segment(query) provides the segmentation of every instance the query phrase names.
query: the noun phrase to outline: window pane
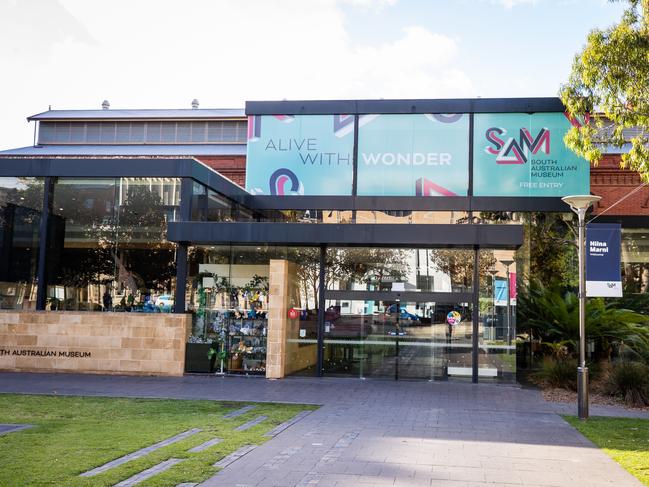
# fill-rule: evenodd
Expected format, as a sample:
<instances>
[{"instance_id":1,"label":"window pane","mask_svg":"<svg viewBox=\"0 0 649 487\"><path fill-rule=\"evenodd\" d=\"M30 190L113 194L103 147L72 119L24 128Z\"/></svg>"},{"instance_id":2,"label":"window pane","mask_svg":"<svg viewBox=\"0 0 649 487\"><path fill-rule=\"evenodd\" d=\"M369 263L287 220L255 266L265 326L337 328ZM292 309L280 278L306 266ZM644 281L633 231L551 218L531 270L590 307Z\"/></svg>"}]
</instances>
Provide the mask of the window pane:
<instances>
[{"instance_id":1,"label":"window pane","mask_svg":"<svg viewBox=\"0 0 649 487\"><path fill-rule=\"evenodd\" d=\"M43 178L20 178L6 177L0 179L0 309L34 309L36 298L36 278L39 248L39 230L43 199Z\"/></svg>"}]
</instances>

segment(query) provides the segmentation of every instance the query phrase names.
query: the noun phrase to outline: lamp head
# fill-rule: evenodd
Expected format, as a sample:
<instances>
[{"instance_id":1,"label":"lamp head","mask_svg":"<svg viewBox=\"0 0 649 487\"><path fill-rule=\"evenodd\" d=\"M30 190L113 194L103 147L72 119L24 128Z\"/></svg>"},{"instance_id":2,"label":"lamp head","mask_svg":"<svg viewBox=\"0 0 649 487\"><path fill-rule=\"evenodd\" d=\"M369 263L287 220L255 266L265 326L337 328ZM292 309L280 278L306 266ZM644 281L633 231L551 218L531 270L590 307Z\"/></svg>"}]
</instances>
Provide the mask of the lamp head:
<instances>
[{"instance_id":1,"label":"lamp head","mask_svg":"<svg viewBox=\"0 0 649 487\"><path fill-rule=\"evenodd\" d=\"M562 197L562 201L569 205L572 210L576 213L580 210L586 210L592 205L602 199L600 196L590 195L574 195L570 196Z\"/></svg>"},{"instance_id":2,"label":"lamp head","mask_svg":"<svg viewBox=\"0 0 649 487\"><path fill-rule=\"evenodd\" d=\"M515 261L511 259L501 259L500 261L502 265L503 265L507 268L512 265Z\"/></svg>"}]
</instances>

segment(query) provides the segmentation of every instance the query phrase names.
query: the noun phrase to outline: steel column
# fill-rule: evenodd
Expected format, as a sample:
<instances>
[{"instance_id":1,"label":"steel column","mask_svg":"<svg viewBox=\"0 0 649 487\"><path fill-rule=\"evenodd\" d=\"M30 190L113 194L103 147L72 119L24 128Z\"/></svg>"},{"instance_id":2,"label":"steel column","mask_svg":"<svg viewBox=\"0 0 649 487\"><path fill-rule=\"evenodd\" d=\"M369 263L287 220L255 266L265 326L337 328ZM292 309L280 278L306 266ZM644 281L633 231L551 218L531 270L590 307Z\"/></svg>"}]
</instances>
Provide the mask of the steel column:
<instances>
[{"instance_id":1,"label":"steel column","mask_svg":"<svg viewBox=\"0 0 649 487\"><path fill-rule=\"evenodd\" d=\"M44 177L44 189L43 202L39 230L39 251L37 271L37 287L36 310L45 310L47 298L47 285L46 278L49 218L52 210L53 193L55 177Z\"/></svg>"},{"instance_id":2,"label":"steel column","mask_svg":"<svg viewBox=\"0 0 649 487\"><path fill-rule=\"evenodd\" d=\"M326 246L322 245L320 248L319 271L319 283L318 304L317 338L317 359L316 376L320 378L323 374L324 362L324 337L325 295L326 290L325 289L326 284L325 280L326 264Z\"/></svg>"},{"instance_id":3,"label":"steel column","mask_svg":"<svg viewBox=\"0 0 649 487\"><path fill-rule=\"evenodd\" d=\"M479 261L479 247L474 246L473 280L473 291L472 314L472 359L472 383L478 383L479 349L479 300L480 282Z\"/></svg>"}]
</instances>

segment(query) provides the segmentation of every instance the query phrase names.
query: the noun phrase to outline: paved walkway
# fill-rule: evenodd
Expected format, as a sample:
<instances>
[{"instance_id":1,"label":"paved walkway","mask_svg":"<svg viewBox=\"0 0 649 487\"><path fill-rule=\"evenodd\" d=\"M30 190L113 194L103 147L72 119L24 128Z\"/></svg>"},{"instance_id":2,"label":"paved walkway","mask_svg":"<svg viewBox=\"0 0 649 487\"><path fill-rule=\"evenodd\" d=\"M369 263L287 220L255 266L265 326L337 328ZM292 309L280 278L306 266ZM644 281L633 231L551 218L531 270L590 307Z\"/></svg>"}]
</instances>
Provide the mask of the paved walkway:
<instances>
[{"instance_id":1,"label":"paved walkway","mask_svg":"<svg viewBox=\"0 0 649 487\"><path fill-rule=\"evenodd\" d=\"M642 485L563 421L556 413L573 413L574 407L544 402L537 391L508 386L481 384L308 379L269 381L257 378L218 378L211 376L195 376L179 378L150 378L74 375L0 373L0 392L94 395L314 403L323 406L277 436L230 465L202 485L209 486L409 486L448 486L459 487L506 485L551 486L637 486ZM617 408L592 406L591 414L632 415ZM645 412L633 416L649 417Z\"/></svg>"}]
</instances>

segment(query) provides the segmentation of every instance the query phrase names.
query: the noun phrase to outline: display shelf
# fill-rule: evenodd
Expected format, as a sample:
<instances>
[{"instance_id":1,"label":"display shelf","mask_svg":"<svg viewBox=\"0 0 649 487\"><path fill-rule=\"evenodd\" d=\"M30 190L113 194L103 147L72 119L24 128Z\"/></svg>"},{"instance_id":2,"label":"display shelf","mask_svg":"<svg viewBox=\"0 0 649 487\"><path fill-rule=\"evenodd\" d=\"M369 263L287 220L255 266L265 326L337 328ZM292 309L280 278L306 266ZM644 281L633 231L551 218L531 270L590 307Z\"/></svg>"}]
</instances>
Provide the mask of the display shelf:
<instances>
[{"instance_id":1,"label":"display shelf","mask_svg":"<svg viewBox=\"0 0 649 487\"><path fill-rule=\"evenodd\" d=\"M251 375L261 375L265 374L266 367L267 333L267 319L230 319L226 325L227 335L228 373Z\"/></svg>"}]
</instances>

